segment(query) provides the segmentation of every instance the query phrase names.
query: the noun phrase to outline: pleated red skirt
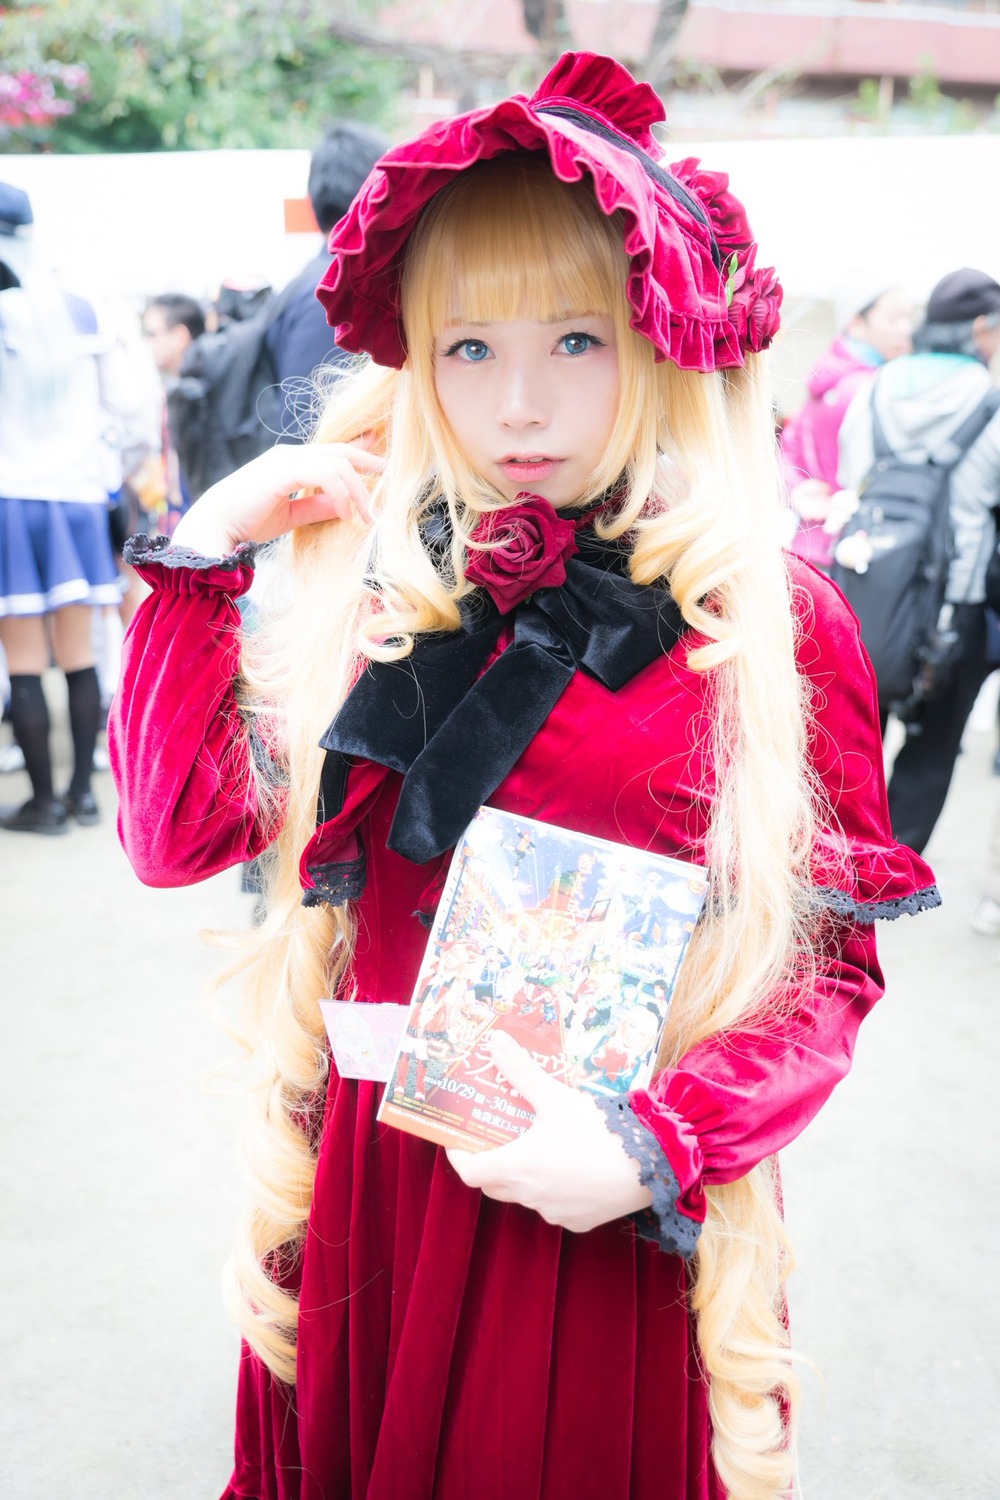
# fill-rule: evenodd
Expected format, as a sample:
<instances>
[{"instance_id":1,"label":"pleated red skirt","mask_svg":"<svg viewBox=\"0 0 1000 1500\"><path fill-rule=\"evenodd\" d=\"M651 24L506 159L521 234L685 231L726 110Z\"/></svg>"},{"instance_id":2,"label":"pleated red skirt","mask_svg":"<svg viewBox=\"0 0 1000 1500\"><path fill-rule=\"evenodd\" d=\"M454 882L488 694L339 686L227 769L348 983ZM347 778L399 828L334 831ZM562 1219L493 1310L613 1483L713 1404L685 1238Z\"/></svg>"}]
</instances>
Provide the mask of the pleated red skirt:
<instances>
[{"instance_id":1,"label":"pleated red skirt","mask_svg":"<svg viewBox=\"0 0 1000 1500\"><path fill-rule=\"evenodd\" d=\"M706 1389L695 1356L683 1261L637 1238L625 1221L580 1236L552 1227L526 1208L493 1202L463 1185L437 1147L374 1121L382 1085L341 1081L332 1087L301 1274L298 1381L294 1391L278 1383L246 1349L239 1381L235 1472L222 1500L629 1500L725 1500L711 1461Z\"/></svg>"}]
</instances>

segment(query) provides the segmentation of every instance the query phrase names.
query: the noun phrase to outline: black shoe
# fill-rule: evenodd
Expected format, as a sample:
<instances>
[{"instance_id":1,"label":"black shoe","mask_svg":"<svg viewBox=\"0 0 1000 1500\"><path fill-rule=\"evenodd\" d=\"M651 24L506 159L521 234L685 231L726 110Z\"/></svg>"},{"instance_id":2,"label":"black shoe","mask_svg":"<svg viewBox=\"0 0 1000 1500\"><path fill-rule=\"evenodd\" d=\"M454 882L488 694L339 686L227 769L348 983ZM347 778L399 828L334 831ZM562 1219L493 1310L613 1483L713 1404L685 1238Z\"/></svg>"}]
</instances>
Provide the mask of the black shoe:
<instances>
[{"instance_id":1,"label":"black shoe","mask_svg":"<svg viewBox=\"0 0 1000 1500\"><path fill-rule=\"evenodd\" d=\"M82 826L94 826L101 822L101 813L95 797L91 791L78 794L67 792L62 799L62 804L68 817L72 817Z\"/></svg>"},{"instance_id":2,"label":"black shoe","mask_svg":"<svg viewBox=\"0 0 1000 1500\"><path fill-rule=\"evenodd\" d=\"M54 799L39 801L32 799L18 808L6 807L0 809L0 829L47 835L61 835L69 832L69 822L66 810L62 802Z\"/></svg>"}]
</instances>

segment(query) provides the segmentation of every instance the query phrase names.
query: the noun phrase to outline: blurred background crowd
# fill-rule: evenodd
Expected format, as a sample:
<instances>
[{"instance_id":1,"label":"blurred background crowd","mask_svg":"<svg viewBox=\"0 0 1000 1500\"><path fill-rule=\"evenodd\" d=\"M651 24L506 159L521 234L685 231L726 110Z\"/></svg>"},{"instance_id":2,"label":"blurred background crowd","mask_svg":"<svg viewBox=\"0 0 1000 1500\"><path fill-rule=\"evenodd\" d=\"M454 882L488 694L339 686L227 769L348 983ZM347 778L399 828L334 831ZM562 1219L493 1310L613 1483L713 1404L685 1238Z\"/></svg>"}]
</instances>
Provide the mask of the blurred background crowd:
<instances>
[{"instance_id":1,"label":"blurred background crowd","mask_svg":"<svg viewBox=\"0 0 1000 1500\"><path fill-rule=\"evenodd\" d=\"M966 176L999 141L1000 17L989 7L753 4L505 0L474 8L453 4L353 5L328 26L307 6L293 43L254 9L208 24L181 0L168 25L141 3L124 13L45 6L3 12L6 49L0 72L0 622L3 710L0 774L27 771L31 797L0 809L0 833L62 834L103 816L91 777L107 765L100 734L115 683L120 642L143 588L121 556L125 537L139 530L166 537L207 485L270 442L302 440L317 404L315 370L340 358L312 291L327 262L323 239L389 141L425 120L532 84L555 55L570 44L613 51L664 95L666 159L699 150L703 140L744 192L751 173L772 181L762 229L786 283L785 331L775 351L778 443L788 496L787 545L842 582L844 565L865 571L852 517L872 463L875 422L894 451L922 461L969 417L992 387L1000 338L1000 247L981 219ZM1000 662L1000 625L985 599L1000 496L1000 415L991 415L952 480L957 554L949 579L949 632L960 660L953 692L907 716L886 696L892 822L901 840L924 849L943 806L969 714L993 716ZM969 918L977 933L1000 937L1000 827L982 850L982 897ZM64 677L72 764L52 772L51 674ZM124 164L145 166L130 217L142 219L138 242L121 228L110 187ZM190 185L208 159L226 232ZM909 175L923 164L922 193Z\"/></svg>"},{"instance_id":2,"label":"blurred background crowd","mask_svg":"<svg viewBox=\"0 0 1000 1500\"><path fill-rule=\"evenodd\" d=\"M789 6L515 0L479 7L454 4L345 7L350 21L298 30L295 56L255 9L243 16L243 42L224 57L218 42L232 27L208 28L182 0L168 29L138 5L126 17L34 6L31 28L17 8L3 13L7 46L0 68L0 772L28 771L31 798L0 810L0 833L61 834L103 816L91 777L107 765L100 735L116 677L117 655L142 583L120 557L124 539L137 530L168 537L181 514L212 481L271 441L301 441L315 406L315 369L340 363L313 290L327 262L323 239L390 139L431 115L470 107L511 87L527 89L567 44L611 50L653 83L667 103L666 153L729 134L711 159L784 177L777 198L793 211L806 185L802 144L856 148L841 160L824 216L783 235L779 214L766 215L767 252L783 268L783 238L799 246L786 278L786 331L777 351L778 438L787 492L789 546L824 570L836 573L840 529L848 526L873 458L873 419L888 430L892 450L924 460L976 408L992 382L1000 342L1000 245L979 233L969 194L948 197L948 182L927 179L920 250L912 239L913 193L895 200L883 156L866 166L856 147L997 145L1000 12L986 4ZM1000 623L984 602L1000 506L1000 415L988 422L953 481L960 512L951 599L962 680L945 699L901 724L887 743L899 753L890 786L895 832L905 842L925 848L947 795L966 720L997 700ZM307 164L306 194L281 196L271 182L260 194L270 215L268 243L242 241L241 262L219 273L219 244L175 192L160 201L161 223L141 225L152 247L183 236L176 282L153 283L131 245L124 276L104 225L112 217L94 202L84 220L75 197L56 194L75 162L93 187L97 159L165 161L167 147L211 150L220 175L234 146L248 163L292 153L299 174ZM982 899L970 915L975 932L1000 937L1000 812L990 847L983 847ZM51 673L63 674L73 762L59 778L51 768ZM871 177L889 200L888 214L871 215ZM944 259L971 242L979 267ZM246 269L299 260L293 276ZM67 252L67 205L73 203L72 248ZM802 240L824 248L801 261Z\"/></svg>"}]
</instances>

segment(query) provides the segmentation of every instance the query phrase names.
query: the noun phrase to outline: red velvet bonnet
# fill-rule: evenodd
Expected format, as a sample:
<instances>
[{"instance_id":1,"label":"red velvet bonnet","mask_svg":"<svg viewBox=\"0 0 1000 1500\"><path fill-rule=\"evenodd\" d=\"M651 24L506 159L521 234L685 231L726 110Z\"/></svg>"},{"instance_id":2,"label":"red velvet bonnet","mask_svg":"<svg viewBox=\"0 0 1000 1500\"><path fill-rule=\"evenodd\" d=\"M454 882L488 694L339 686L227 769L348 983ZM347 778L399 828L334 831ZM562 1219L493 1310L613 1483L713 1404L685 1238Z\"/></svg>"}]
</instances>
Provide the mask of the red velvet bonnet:
<instances>
[{"instance_id":1,"label":"red velvet bonnet","mask_svg":"<svg viewBox=\"0 0 1000 1500\"><path fill-rule=\"evenodd\" d=\"M351 353L368 353L381 365L400 367L406 358L398 291L403 251L424 206L459 172L474 163L517 150L547 151L556 177L570 183L589 175L603 213L622 211L630 270L627 292L633 311L632 326L655 345L658 359L669 359L682 368L705 371L743 365L745 351L766 348L777 329L781 292L774 270L755 267L756 249L741 203L728 191L728 176L703 170L696 158L666 166L650 127L664 118L663 105L649 84L637 82L618 62L590 53L566 53L529 98L521 95L434 125L412 140L391 148L377 164L348 212L330 234L332 262L317 291L340 347Z\"/></svg>"}]
</instances>

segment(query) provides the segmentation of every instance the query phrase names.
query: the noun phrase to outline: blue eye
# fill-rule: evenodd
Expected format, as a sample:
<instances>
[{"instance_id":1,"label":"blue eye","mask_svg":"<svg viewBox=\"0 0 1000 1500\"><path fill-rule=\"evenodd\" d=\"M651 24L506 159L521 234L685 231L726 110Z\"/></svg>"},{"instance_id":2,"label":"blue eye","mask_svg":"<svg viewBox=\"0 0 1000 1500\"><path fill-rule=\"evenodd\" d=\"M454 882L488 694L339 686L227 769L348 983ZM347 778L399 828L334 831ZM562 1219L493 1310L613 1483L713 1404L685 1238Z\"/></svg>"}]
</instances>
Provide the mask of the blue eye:
<instances>
[{"instance_id":1,"label":"blue eye","mask_svg":"<svg viewBox=\"0 0 1000 1500\"><path fill-rule=\"evenodd\" d=\"M583 354L592 348L602 346L602 341L592 334L577 332L572 332L564 336L560 343L567 354L575 355Z\"/></svg>"},{"instance_id":2,"label":"blue eye","mask_svg":"<svg viewBox=\"0 0 1000 1500\"><path fill-rule=\"evenodd\" d=\"M446 351L446 356L458 355L467 362L481 362L487 358L491 352L488 345L482 340L459 340Z\"/></svg>"}]
</instances>

